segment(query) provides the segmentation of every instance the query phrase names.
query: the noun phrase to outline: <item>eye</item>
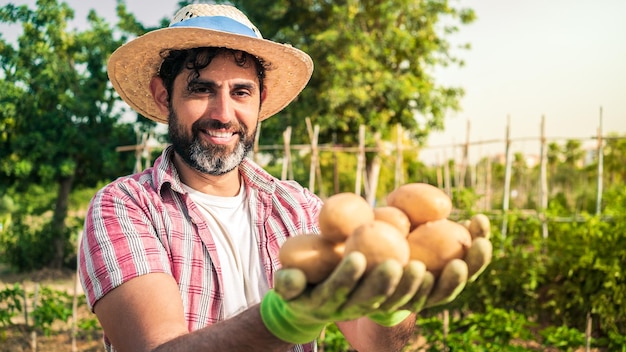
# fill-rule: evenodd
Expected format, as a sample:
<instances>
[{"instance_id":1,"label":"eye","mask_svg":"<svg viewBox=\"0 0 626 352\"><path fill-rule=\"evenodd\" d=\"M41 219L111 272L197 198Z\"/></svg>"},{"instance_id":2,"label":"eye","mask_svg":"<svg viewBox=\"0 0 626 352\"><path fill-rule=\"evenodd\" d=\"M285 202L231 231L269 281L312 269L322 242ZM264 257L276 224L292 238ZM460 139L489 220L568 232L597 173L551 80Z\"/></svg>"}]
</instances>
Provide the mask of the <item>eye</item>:
<instances>
[{"instance_id":1,"label":"eye","mask_svg":"<svg viewBox=\"0 0 626 352\"><path fill-rule=\"evenodd\" d=\"M250 96L251 94L251 92L249 90L245 89L238 89L233 92L233 96L234 95L238 97L243 97Z\"/></svg>"},{"instance_id":2,"label":"eye","mask_svg":"<svg viewBox=\"0 0 626 352\"><path fill-rule=\"evenodd\" d=\"M245 83L247 84L237 84L234 88L233 86L232 95L235 97L240 98L244 98L249 97L254 95L256 91L256 89L255 85Z\"/></svg>"},{"instance_id":3,"label":"eye","mask_svg":"<svg viewBox=\"0 0 626 352\"><path fill-rule=\"evenodd\" d=\"M191 82L188 86L188 92L191 94L200 94L204 95L214 93L214 89L213 85L196 82Z\"/></svg>"},{"instance_id":4,"label":"eye","mask_svg":"<svg viewBox=\"0 0 626 352\"><path fill-rule=\"evenodd\" d=\"M200 94L208 94L212 92L212 89L208 87L204 86L193 86L195 87L190 87L190 91L191 93Z\"/></svg>"}]
</instances>

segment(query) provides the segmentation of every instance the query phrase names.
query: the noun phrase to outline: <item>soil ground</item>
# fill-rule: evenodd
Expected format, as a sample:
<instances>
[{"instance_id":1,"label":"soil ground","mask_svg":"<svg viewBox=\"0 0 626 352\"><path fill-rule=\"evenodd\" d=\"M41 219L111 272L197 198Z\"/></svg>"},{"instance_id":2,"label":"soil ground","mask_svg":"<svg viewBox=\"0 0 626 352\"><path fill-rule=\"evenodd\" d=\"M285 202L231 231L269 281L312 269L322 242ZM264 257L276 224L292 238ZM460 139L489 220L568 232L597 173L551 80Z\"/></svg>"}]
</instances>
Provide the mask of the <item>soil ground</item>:
<instances>
[{"instance_id":1,"label":"soil ground","mask_svg":"<svg viewBox=\"0 0 626 352\"><path fill-rule=\"evenodd\" d=\"M26 324L26 318L22 315L12 318L12 325L7 327L0 324L0 352L71 352L104 352L101 331L98 326L88 332L84 331L77 333L76 339L72 342L72 318L70 317L66 323L59 323L55 325L47 336L41 331L35 331ZM34 292L38 283L42 287L47 287L53 290L64 291L73 296L76 290L76 295L84 295L79 285L75 285L75 273L70 270L57 271L49 270L42 270L26 274L16 274L9 271L5 267L0 267L0 291L17 283L29 293ZM77 310L77 322L86 319L93 319L96 325L95 315L83 303ZM28 308L32 310L32 302L28 302Z\"/></svg>"}]
</instances>

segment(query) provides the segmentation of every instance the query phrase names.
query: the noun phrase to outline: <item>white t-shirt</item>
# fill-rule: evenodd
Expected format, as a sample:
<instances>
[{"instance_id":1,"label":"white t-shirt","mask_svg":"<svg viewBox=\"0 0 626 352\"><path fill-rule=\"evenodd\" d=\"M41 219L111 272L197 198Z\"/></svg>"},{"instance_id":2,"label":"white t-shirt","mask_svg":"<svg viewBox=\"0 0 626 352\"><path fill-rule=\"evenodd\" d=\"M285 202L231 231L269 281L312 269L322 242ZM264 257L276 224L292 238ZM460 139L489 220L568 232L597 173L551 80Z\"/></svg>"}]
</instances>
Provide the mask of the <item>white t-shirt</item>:
<instances>
[{"instance_id":1,"label":"white t-shirt","mask_svg":"<svg viewBox=\"0 0 626 352\"><path fill-rule=\"evenodd\" d=\"M257 238L252 233L248 203L245 196L244 184L243 181L238 195L231 197L223 197L205 194L184 185L192 200L198 205L206 220L216 245L218 255L222 273L224 300L223 306L225 319L233 316L244 310L250 306L260 302L264 294L270 289L260 261Z\"/></svg>"}]
</instances>

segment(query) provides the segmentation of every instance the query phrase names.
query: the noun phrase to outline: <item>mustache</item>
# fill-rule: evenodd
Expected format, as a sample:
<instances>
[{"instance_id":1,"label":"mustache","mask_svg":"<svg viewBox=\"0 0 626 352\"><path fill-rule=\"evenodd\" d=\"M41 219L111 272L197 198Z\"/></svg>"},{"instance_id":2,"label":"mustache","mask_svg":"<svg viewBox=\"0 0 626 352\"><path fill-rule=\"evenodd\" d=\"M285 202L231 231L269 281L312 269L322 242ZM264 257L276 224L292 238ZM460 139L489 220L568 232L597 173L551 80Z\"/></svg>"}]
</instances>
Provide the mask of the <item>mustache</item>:
<instances>
[{"instance_id":1,"label":"mustache","mask_svg":"<svg viewBox=\"0 0 626 352\"><path fill-rule=\"evenodd\" d=\"M233 121L230 121L226 123L213 119L200 119L193 123L192 130L194 133L201 130L218 129L232 130L233 132L238 134L245 135L248 129L243 125Z\"/></svg>"}]
</instances>

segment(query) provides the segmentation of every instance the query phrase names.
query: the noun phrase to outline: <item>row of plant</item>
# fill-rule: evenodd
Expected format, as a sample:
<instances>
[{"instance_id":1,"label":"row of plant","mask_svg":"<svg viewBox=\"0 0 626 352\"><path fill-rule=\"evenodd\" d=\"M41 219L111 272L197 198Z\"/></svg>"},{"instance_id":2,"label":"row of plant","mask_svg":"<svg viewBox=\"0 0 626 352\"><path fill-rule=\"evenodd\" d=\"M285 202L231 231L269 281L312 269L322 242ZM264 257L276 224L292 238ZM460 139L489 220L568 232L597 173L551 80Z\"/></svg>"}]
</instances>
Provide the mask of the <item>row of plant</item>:
<instances>
[{"instance_id":1,"label":"row of plant","mask_svg":"<svg viewBox=\"0 0 626 352\"><path fill-rule=\"evenodd\" d=\"M57 290L45 285L36 284L34 289L27 290L24 284L17 283L0 288L0 343L8 338L8 331L18 326L26 328L17 330L33 336L41 335L48 336L72 331L72 317L76 317L77 310L88 311L84 295L74 296L62 290ZM75 323L76 338L89 339L100 335L100 326L95 316L89 314L78 319Z\"/></svg>"}]
</instances>

